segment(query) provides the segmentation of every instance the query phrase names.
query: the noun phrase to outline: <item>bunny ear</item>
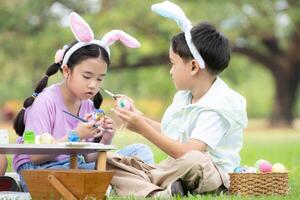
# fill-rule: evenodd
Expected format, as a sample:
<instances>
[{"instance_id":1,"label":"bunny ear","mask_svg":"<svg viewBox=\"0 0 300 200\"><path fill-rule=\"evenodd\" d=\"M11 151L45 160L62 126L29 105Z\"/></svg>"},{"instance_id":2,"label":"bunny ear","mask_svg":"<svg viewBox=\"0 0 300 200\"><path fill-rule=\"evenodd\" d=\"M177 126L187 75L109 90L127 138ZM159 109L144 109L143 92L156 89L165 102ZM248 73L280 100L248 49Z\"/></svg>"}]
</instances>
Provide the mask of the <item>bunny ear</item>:
<instances>
[{"instance_id":1,"label":"bunny ear","mask_svg":"<svg viewBox=\"0 0 300 200\"><path fill-rule=\"evenodd\" d=\"M125 45L128 47L133 48L137 48L141 46L141 45L138 40L137 40L133 37L126 33L120 30L112 30L104 35L101 41L105 47L107 47L111 45L115 42L119 40Z\"/></svg>"},{"instance_id":2,"label":"bunny ear","mask_svg":"<svg viewBox=\"0 0 300 200\"><path fill-rule=\"evenodd\" d=\"M76 13L74 12L72 12L69 17L69 21L70 23L71 29L77 40L82 42L87 43L91 42L94 38L94 34L87 22Z\"/></svg>"},{"instance_id":3,"label":"bunny ear","mask_svg":"<svg viewBox=\"0 0 300 200\"><path fill-rule=\"evenodd\" d=\"M185 14L181 8L177 5L168 1L165 1L161 3L153 4L151 7L152 11L164 17L166 17L175 21L181 29L181 30L185 32L185 31L190 30L192 26L190 21L185 15Z\"/></svg>"},{"instance_id":4,"label":"bunny ear","mask_svg":"<svg viewBox=\"0 0 300 200\"><path fill-rule=\"evenodd\" d=\"M192 39L190 31L192 27L190 20L185 16L185 14L181 8L175 4L168 1L163 1L165 2L155 4L151 6L152 11L164 17L166 17L175 21L176 21L178 25L184 33L185 35L185 39L190 50L195 59L197 60L199 65L201 69L205 69L205 62L192 41Z\"/></svg>"}]
</instances>

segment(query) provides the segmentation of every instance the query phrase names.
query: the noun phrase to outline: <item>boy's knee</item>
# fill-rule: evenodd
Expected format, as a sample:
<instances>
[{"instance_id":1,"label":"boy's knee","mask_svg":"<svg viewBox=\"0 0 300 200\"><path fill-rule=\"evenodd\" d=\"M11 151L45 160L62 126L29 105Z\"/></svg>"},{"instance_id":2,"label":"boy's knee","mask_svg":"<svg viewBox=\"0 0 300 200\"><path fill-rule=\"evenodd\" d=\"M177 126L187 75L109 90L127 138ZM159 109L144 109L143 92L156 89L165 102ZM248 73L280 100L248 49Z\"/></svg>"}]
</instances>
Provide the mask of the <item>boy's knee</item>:
<instances>
[{"instance_id":1,"label":"boy's knee","mask_svg":"<svg viewBox=\"0 0 300 200\"><path fill-rule=\"evenodd\" d=\"M198 151L190 151L177 160L181 166L182 167L186 169L187 168L202 168L208 165L211 161L206 153L205 153Z\"/></svg>"},{"instance_id":2,"label":"boy's knee","mask_svg":"<svg viewBox=\"0 0 300 200\"><path fill-rule=\"evenodd\" d=\"M207 154L203 152L199 151L191 151L182 156L182 158L186 160L186 162L190 163L192 165L199 163L201 163L205 162L210 161L210 160Z\"/></svg>"}]
</instances>

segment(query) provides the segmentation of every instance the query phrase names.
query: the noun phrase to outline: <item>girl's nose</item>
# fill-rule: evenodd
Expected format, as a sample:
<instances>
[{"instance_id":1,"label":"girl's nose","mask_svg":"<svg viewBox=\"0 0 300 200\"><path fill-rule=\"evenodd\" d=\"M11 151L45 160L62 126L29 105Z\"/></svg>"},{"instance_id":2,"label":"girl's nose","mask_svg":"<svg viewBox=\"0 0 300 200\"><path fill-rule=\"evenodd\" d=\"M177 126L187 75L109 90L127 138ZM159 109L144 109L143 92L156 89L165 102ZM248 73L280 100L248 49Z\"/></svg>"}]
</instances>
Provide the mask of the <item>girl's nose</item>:
<instances>
[{"instance_id":1,"label":"girl's nose","mask_svg":"<svg viewBox=\"0 0 300 200\"><path fill-rule=\"evenodd\" d=\"M90 81L88 85L89 88L93 89L97 88L97 81Z\"/></svg>"}]
</instances>

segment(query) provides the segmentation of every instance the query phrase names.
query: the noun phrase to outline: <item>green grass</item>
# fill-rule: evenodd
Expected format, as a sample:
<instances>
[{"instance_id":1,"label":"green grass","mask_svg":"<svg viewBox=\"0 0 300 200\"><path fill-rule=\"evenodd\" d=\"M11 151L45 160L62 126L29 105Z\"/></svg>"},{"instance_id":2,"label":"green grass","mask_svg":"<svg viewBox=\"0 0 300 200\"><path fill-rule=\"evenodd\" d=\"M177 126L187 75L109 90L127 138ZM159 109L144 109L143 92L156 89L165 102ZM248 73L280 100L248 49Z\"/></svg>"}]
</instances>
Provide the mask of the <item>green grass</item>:
<instances>
[{"instance_id":1,"label":"green grass","mask_svg":"<svg viewBox=\"0 0 300 200\"><path fill-rule=\"evenodd\" d=\"M254 163L259 159L265 159L273 163L279 162L284 164L289 169L289 185L291 189L290 193L286 196L268 196L252 197L230 196L225 195L219 196L204 195L190 196L181 199L201 199L205 200L218 199L223 199L260 200L264 199L269 200L293 200L300 199L300 150L300 134L299 130L279 130L261 129L259 130L247 130L244 136L244 145L241 153L242 165L254 166ZM119 148L135 142L141 142L149 144L154 151L156 163L166 158L164 153L137 134L126 132L124 132L117 135L115 139L114 144ZM109 199L135 199L131 197L125 198L114 197Z\"/></svg>"},{"instance_id":2,"label":"green grass","mask_svg":"<svg viewBox=\"0 0 300 200\"><path fill-rule=\"evenodd\" d=\"M242 164L243 165L253 166L256 160L261 159L266 159L273 163L280 162L284 164L289 169L289 183L291 190L287 196L268 196L252 197L230 196L222 195L224 196L212 196L208 195L202 196L199 195L195 196L189 196L182 199L198 199L200 198L204 200L219 199L223 199L260 200L264 199L269 200L293 200L300 199L300 136L300 132L298 128L295 130L277 130L257 128L251 130L247 130L244 136L244 145L241 152ZM140 142L148 144L151 146L154 151L156 163L166 158L166 155L156 147L152 145L146 140L137 134L126 131L122 131L122 133L118 133L115 138L114 144L118 149L129 144ZM109 199L135 199L132 197L124 198L112 197Z\"/></svg>"}]
</instances>

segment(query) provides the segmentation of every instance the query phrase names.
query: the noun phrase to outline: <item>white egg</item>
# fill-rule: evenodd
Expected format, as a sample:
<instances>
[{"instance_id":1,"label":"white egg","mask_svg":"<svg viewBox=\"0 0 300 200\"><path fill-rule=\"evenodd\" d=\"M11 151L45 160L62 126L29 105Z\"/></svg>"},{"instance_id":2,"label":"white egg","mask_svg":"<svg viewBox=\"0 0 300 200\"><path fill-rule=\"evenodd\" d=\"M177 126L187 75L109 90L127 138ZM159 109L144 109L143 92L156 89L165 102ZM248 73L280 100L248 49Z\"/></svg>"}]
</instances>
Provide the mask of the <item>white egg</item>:
<instances>
[{"instance_id":1,"label":"white egg","mask_svg":"<svg viewBox=\"0 0 300 200\"><path fill-rule=\"evenodd\" d=\"M275 163L272 167L272 172L280 172L278 173L286 172L287 171L284 165L280 163Z\"/></svg>"}]
</instances>

